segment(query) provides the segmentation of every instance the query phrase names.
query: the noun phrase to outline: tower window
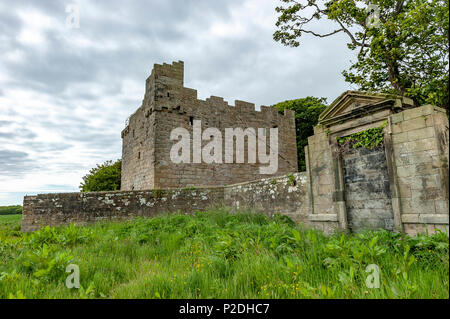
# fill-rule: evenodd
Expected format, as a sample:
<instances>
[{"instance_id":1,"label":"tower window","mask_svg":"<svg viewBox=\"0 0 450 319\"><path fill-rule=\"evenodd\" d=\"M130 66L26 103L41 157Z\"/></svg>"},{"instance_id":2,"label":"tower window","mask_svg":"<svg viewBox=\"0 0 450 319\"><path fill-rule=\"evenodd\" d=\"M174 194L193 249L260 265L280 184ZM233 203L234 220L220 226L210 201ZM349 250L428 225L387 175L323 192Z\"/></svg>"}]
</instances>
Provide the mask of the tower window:
<instances>
[{"instance_id":1,"label":"tower window","mask_svg":"<svg viewBox=\"0 0 450 319\"><path fill-rule=\"evenodd\" d=\"M170 97L170 92L167 92L167 97Z\"/></svg>"},{"instance_id":2,"label":"tower window","mask_svg":"<svg viewBox=\"0 0 450 319\"><path fill-rule=\"evenodd\" d=\"M192 127L193 123L193 119L194 120L193 116L190 116L189 119L189 123Z\"/></svg>"},{"instance_id":3,"label":"tower window","mask_svg":"<svg viewBox=\"0 0 450 319\"><path fill-rule=\"evenodd\" d=\"M138 152L138 159L142 158L141 157L141 152Z\"/></svg>"}]
</instances>

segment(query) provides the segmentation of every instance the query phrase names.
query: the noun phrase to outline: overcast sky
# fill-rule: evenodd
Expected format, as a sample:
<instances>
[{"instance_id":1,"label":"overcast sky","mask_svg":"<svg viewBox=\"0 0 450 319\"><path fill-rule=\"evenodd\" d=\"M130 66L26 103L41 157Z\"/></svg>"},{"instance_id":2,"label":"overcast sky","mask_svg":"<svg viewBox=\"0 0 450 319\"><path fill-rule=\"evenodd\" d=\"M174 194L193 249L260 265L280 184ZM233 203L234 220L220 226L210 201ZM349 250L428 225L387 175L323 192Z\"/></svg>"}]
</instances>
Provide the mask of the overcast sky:
<instances>
[{"instance_id":1,"label":"overcast sky","mask_svg":"<svg viewBox=\"0 0 450 319\"><path fill-rule=\"evenodd\" d=\"M223 1L213 0L170 1L166 0L106 1L9 1L1 0L0 8L0 205L22 204L24 194L77 191L82 178L95 163L121 158L121 142L120 133L127 117L139 107L143 97L145 82L154 64L182 60L185 64L185 86L198 90L199 98L203 99L211 95L222 96L232 105L235 99L253 102L257 105L269 105L285 100L309 96L326 97L329 103L344 91L353 88L342 79L341 71L349 66L353 56L346 46L347 38L342 34L324 40L306 36L300 48L288 48L273 40L272 35L275 29L276 13L274 9L281 1L271 0ZM79 28L68 27L66 7L75 3L79 9ZM334 28L333 23L321 20L317 28L324 31Z\"/></svg>"}]
</instances>

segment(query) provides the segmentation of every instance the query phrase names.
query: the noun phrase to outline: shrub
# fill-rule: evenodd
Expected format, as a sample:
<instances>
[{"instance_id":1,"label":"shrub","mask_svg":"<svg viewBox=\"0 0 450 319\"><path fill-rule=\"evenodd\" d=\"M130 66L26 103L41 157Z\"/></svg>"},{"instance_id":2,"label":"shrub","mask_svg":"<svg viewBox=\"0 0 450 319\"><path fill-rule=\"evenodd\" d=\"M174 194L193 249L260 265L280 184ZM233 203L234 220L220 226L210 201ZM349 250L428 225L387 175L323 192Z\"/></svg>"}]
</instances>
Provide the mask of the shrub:
<instances>
[{"instance_id":1,"label":"shrub","mask_svg":"<svg viewBox=\"0 0 450 319\"><path fill-rule=\"evenodd\" d=\"M97 164L97 167L91 169L88 174L83 177L83 181L79 187L82 192L110 191L120 190L121 180L121 161L120 159L115 162L107 161L102 164Z\"/></svg>"}]
</instances>

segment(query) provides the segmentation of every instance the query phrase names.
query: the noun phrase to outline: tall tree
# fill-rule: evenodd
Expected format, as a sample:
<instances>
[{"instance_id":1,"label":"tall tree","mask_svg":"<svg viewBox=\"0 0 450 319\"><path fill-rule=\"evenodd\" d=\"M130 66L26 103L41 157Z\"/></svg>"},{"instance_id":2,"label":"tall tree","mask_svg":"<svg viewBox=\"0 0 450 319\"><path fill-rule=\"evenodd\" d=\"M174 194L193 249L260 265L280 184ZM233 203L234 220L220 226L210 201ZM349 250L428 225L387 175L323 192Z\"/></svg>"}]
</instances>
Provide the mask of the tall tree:
<instances>
[{"instance_id":1,"label":"tall tree","mask_svg":"<svg viewBox=\"0 0 450 319\"><path fill-rule=\"evenodd\" d=\"M295 111L296 137L297 144L298 166L298 171L306 171L305 153L304 149L308 142L307 137L314 135L313 126L317 124L319 116L326 108L326 98L307 97L305 98L285 101L274 105L281 113L285 109L289 109Z\"/></svg>"},{"instance_id":2,"label":"tall tree","mask_svg":"<svg viewBox=\"0 0 450 319\"><path fill-rule=\"evenodd\" d=\"M348 48L357 52L357 59L348 70L342 71L346 81L358 85L363 91L379 91L411 97L417 105L429 103L445 108L448 113L449 103L449 0L371 0L367 1L341 0L322 1L318 0L280 0L285 4L276 8L279 15L276 25L277 29L274 34L274 39L288 46L299 47L301 37L307 34L317 37L327 37L344 32L349 38ZM336 22L336 28L324 33L315 31L316 22L324 17Z\"/></svg>"}]
</instances>

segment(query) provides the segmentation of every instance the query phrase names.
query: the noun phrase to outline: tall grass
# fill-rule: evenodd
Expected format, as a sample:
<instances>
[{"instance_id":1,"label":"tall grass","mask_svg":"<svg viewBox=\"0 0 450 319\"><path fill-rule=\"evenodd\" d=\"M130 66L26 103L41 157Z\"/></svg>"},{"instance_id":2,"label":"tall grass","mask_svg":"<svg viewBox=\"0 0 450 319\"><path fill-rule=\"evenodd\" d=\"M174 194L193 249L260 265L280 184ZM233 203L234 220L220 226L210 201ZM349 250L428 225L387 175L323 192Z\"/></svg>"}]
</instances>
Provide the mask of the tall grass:
<instances>
[{"instance_id":1,"label":"tall grass","mask_svg":"<svg viewBox=\"0 0 450 319\"><path fill-rule=\"evenodd\" d=\"M422 235L411 238L406 235L383 231L325 236L319 231L303 229L284 216L277 215L272 219L260 214L243 213L231 214L224 208L198 213L194 215L165 215L149 219L138 218L127 222L100 223L85 227L70 226L58 228L46 227L29 235L20 232L20 217L0 216L0 298L449 298L449 242L447 234L439 233L432 236ZM71 263L79 265L81 289L69 289L65 287L66 266ZM380 288L368 288L366 266L376 264L380 270Z\"/></svg>"}]
</instances>

